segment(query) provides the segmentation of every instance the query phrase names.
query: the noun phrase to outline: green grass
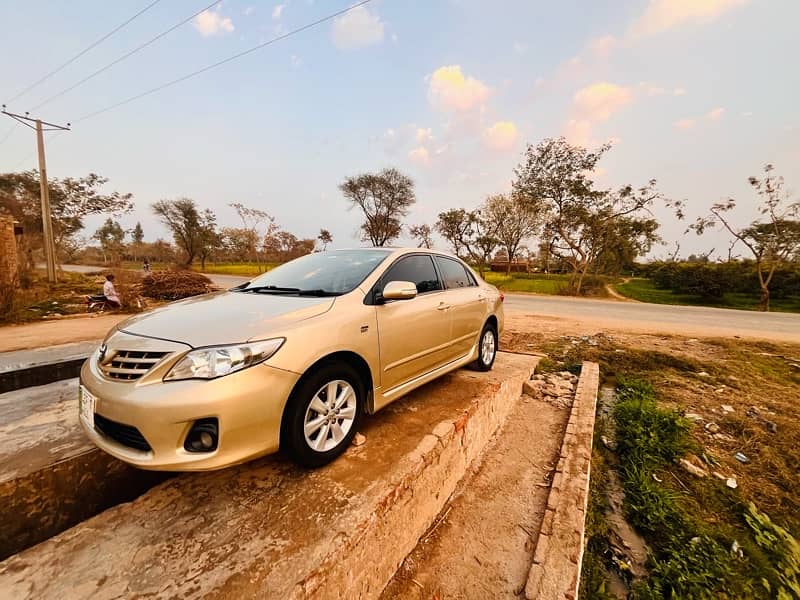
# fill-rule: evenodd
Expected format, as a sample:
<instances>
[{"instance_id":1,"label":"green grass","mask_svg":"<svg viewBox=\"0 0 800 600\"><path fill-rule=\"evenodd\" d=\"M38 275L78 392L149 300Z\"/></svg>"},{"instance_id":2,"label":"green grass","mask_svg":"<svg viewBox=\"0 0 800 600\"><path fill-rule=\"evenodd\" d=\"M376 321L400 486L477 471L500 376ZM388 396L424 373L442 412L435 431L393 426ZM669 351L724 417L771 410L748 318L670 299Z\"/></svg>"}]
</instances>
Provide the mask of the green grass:
<instances>
[{"instance_id":1,"label":"green grass","mask_svg":"<svg viewBox=\"0 0 800 600\"><path fill-rule=\"evenodd\" d=\"M254 276L265 272L279 265L281 263L265 263L257 264L253 262L249 263L207 263L205 269L201 269L199 264L193 265L192 270L211 274L237 275L244 276Z\"/></svg>"},{"instance_id":2,"label":"green grass","mask_svg":"<svg viewBox=\"0 0 800 600\"><path fill-rule=\"evenodd\" d=\"M545 294L553 295L558 294L561 289L567 286L569 279L569 275L553 274L549 275L541 274L522 274L518 273L507 275L503 273L491 272L484 273L484 279L489 283L504 291L513 292L521 292Z\"/></svg>"},{"instance_id":3,"label":"green grass","mask_svg":"<svg viewBox=\"0 0 800 600\"><path fill-rule=\"evenodd\" d=\"M674 293L673 291L656 288L651 280L636 278L615 286L616 291L629 298L643 302L662 304L705 306L751 310L758 310L758 303L759 299L757 294L726 293L720 301L711 301L696 296ZM800 297L771 299L770 310L780 312L800 312Z\"/></svg>"}]
</instances>

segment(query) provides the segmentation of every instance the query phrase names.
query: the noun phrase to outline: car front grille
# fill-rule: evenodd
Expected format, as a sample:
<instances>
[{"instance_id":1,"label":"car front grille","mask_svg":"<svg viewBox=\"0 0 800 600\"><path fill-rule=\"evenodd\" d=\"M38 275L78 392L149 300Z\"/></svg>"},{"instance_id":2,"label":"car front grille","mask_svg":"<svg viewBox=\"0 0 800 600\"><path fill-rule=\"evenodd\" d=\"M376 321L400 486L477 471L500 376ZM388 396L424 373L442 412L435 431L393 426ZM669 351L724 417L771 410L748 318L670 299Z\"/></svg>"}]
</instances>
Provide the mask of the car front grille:
<instances>
[{"instance_id":1,"label":"car front grille","mask_svg":"<svg viewBox=\"0 0 800 600\"><path fill-rule=\"evenodd\" d=\"M95 428L104 435L121 444L134 449L142 451L150 451L151 447L139 430L135 427L128 425L122 424L106 418L99 414L95 413L94 418Z\"/></svg>"},{"instance_id":2,"label":"car front grille","mask_svg":"<svg viewBox=\"0 0 800 600\"><path fill-rule=\"evenodd\" d=\"M104 375L110 378L129 381L139 379L169 352L117 350L111 358L100 362L99 366Z\"/></svg>"}]
</instances>

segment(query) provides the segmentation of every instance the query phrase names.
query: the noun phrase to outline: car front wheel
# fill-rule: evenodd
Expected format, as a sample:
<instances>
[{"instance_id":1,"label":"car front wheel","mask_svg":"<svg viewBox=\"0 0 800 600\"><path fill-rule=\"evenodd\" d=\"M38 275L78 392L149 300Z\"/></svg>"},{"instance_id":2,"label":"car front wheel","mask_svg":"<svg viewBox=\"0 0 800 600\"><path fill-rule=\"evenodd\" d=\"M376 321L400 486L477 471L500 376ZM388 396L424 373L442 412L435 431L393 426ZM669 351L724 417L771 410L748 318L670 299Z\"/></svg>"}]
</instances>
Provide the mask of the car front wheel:
<instances>
[{"instance_id":1,"label":"car front wheel","mask_svg":"<svg viewBox=\"0 0 800 600\"><path fill-rule=\"evenodd\" d=\"M335 363L324 366L303 381L290 400L282 434L284 445L290 457L299 464L310 467L318 467L327 464L343 453L355 435L362 415L365 394L359 376L348 364Z\"/></svg>"}]
</instances>

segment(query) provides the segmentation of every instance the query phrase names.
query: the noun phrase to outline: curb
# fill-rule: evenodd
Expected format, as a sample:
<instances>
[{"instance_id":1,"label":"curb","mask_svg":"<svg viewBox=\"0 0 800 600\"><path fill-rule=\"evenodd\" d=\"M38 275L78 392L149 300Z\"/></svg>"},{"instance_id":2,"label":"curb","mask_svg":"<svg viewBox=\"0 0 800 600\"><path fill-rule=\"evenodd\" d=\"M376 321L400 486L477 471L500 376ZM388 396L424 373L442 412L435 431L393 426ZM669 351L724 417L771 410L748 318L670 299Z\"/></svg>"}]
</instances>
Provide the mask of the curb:
<instances>
[{"instance_id":1,"label":"curb","mask_svg":"<svg viewBox=\"0 0 800 600\"><path fill-rule=\"evenodd\" d=\"M31 350L16 351L0 353L0 394L30 387L44 385L58 381L78 377L83 363L99 344L101 340L66 344Z\"/></svg>"},{"instance_id":2,"label":"curb","mask_svg":"<svg viewBox=\"0 0 800 600\"><path fill-rule=\"evenodd\" d=\"M553 479L546 509L525 590L526 600L542 599L576 600L578 593L584 546L586 511L588 502L592 444L599 379L599 365L588 361L583 363L579 380L561 448L560 456Z\"/></svg>"}]
</instances>

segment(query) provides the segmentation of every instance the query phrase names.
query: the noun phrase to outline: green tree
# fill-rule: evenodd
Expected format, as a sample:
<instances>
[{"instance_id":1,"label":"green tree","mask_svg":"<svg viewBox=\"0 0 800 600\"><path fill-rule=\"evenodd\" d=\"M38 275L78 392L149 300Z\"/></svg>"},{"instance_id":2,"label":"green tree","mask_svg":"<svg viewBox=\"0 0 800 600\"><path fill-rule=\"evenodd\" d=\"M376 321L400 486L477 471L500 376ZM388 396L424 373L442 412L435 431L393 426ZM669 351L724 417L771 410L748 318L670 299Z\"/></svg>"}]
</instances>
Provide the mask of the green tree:
<instances>
[{"instance_id":1,"label":"green tree","mask_svg":"<svg viewBox=\"0 0 800 600\"><path fill-rule=\"evenodd\" d=\"M423 247L429 249L433 247L432 230L430 226L426 224L419 225L416 225L409 227L409 235L414 239L418 241L418 247L423 248Z\"/></svg>"},{"instance_id":2,"label":"green tree","mask_svg":"<svg viewBox=\"0 0 800 600\"><path fill-rule=\"evenodd\" d=\"M144 236L143 229L140 222L137 222L131 233L131 238L133 243L137 244L141 244L144 240Z\"/></svg>"},{"instance_id":3,"label":"green tree","mask_svg":"<svg viewBox=\"0 0 800 600\"><path fill-rule=\"evenodd\" d=\"M747 179L761 200L757 207L764 219L753 221L748 227L736 227L728 214L737 207L737 201L731 198L724 202L716 203L710 208L710 214L699 218L690 227L700 236L705 230L719 224L748 249L754 258L760 293L760 310L769 311L770 305L770 285L777 269L788 262L800 252L800 201L794 200L784 189L784 177L774 175L774 166L768 163L764 168L763 180L753 176ZM679 218L682 216L682 203L672 203L677 206Z\"/></svg>"},{"instance_id":4,"label":"green tree","mask_svg":"<svg viewBox=\"0 0 800 600\"><path fill-rule=\"evenodd\" d=\"M488 197L481 211L481 216L488 223L488 227L499 246L505 250L507 257L507 274L511 273L511 265L517 257L524 241L535 235L541 228L541 214L539 204L526 202L517 194L500 194Z\"/></svg>"},{"instance_id":5,"label":"green tree","mask_svg":"<svg viewBox=\"0 0 800 600\"><path fill-rule=\"evenodd\" d=\"M180 198L173 200L164 199L154 203L151 207L153 212L172 233L176 244L184 254L184 266L190 267L196 257L201 256L204 263L211 250L219 242L215 230L216 217L211 210L199 211L194 201L188 198Z\"/></svg>"},{"instance_id":6,"label":"green tree","mask_svg":"<svg viewBox=\"0 0 800 600\"><path fill-rule=\"evenodd\" d=\"M320 229L320 232L317 238L323 245L322 250L325 251L328 244L332 243L333 239L332 235L329 230L325 229Z\"/></svg>"},{"instance_id":7,"label":"green tree","mask_svg":"<svg viewBox=\"0 0 800 600\"><path fill-rule=\"evenodd\" d=\"M133 209L132 194L115 192L103 193L102 190L108 182L107 178L91 173L81 178L50 178L48 184L54 235L57 249L61 251L67 246L71 246L70 239L83 229L85 217L97 214L120 214L128 212ZM0 174L0 212L7 212L22 224L25 231L23 251L42 249L42 227L39 173L35 170L22 172Z\"/></svg>"},{"instance_id":8,"label":"green tree","mask_svg":"<svg viewBox=\"0 0 800 600\"><path fill-rule=\"evenodd\" d=\"M361 226L363 241L370 241L373 246L383 246L399 237L402 232L401 219L407 215L410 207L415 202L414 183L412 179L393 168L388 168L374 174L368 173L346 178L339 187L345 198L351 204L350 208L357 207L362 211L365 219Z\"/></svg>"},{"instance_id":9,"label":"green tree","mask_svg":"<svg viewBox=\"0 0 800 600\"><path fill-rule=\"evenodd\" d=\"M639 189L627 184L617 191L596 189L591 174L604 154L610 149L610 145L604 145L593 151L568 143L564 138L544 140L535 146L528 144L523 160L515 171L514 189L531 208L544 216L544 238L549 240L551 254L564 260L571 268L570 288L574 294L580 294L584 278L600 255L604 252L613 236L613 232L623 219L637 219L658 200L664 199L656 189L655 179Z\"/></svg>"},{"instance_id":10,"label":"green tree","mask_svg":"<svg viewBox=\"0 0 800 600\"><path fill-rule=\"evenodd\" d=\"M486 267L491 261L492 256L499 243L494 228L495 224L484 217L481 209L470 211L461 208L457 208L440 213L435 228L451 246L455 255L471 261L477 266L482 277Z\"/></svg>"},{"instance_id":11,"label":"green tree","mask_svg":"<svg viewBox=\"0 0 800 600\"><path fill-rule=\"evenodd\" d=\"M124 247L124 242L125 232L119 223L110 218L108 218L101 227L96 230L92 238L99 242L102 250L104 263L108 263L109 257L113 263L118 263L120 255Z\"/></svg>"}]
</instances>

